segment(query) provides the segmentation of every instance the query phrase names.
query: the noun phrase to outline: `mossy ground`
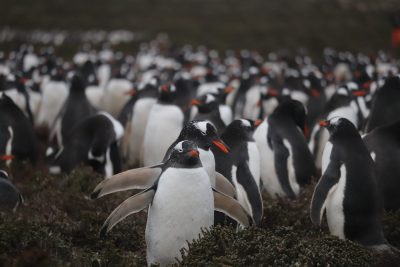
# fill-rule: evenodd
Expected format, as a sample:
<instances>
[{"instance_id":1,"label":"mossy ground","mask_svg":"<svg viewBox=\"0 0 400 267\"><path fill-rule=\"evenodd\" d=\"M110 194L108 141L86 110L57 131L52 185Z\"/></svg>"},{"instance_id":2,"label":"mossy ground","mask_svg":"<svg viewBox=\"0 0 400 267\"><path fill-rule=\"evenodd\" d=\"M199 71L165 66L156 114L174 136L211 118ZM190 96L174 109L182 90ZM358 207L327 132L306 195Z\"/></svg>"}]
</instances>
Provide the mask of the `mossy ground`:
<instances>
[{"instance_id":1,"label":"mossy ground","mask_svg":"<svg viewBox=\"0 0 400 267\"><path fill-rule=\"evenodd\" d=\"M142 266L146 264L144 235L146 218L146 213L142 212L129 217L113 229L105 239L99 239L99 231L108 214L133 192L117 194L93 201L87 197L101 178L88 168L81 167L69 175L51 176L39 168L23 165L13 166L11 171L13 180L23 194L26 203L14 214L0 214L0 266ZM287 266L379 266L383 264L387 266L399 264L400 259L389 255L381 256L351 242L345 242L329 235L325 224L321 230L311 225L308 208L313 186L304 189L298 201L281 200L273 200L265 196L264 207L265 211L262 227L243 230L236 233L235 229L228 227L218 227L205 231L205 237L190 244L191 252L182 260L182 265L189 266L253 266L264 265ZM388 240L395 246L400 247L400 212L385 215L385 233Z\"/></svg>"}]
</instances>

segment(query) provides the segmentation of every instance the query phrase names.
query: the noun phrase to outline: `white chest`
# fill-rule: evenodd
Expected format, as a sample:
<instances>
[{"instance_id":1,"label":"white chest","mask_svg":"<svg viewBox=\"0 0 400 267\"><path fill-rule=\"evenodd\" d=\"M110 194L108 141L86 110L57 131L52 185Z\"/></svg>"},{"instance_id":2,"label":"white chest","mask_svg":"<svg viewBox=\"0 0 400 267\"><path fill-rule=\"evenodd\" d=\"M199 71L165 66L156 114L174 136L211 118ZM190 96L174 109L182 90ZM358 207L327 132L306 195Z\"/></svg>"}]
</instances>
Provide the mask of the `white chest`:
<instances>
[{"instance_id":1,"label":"white chest","mask_svg":"<svg viewBox=\"0 0 400 267\"><path fill-rule=\"evenodd\" d=\"M257 184L257 187L260 188L260 156L259 151L255 142L248 142L247 145L248 155L249 161L249 165L250 171L256 184Z\"/></svg>"},{"instance_id":2,"label":"white chest","mask_svg":"<svg viewBox=\"0 0 400 267\"><path fill-rule=\"evenodd\" d=\"M215 159L214 154L209 149L208 151L201 149L199 149L200 157L201 162L209 177L211 185L214 187L216 182Z\"/></svg>"}]
</instances>

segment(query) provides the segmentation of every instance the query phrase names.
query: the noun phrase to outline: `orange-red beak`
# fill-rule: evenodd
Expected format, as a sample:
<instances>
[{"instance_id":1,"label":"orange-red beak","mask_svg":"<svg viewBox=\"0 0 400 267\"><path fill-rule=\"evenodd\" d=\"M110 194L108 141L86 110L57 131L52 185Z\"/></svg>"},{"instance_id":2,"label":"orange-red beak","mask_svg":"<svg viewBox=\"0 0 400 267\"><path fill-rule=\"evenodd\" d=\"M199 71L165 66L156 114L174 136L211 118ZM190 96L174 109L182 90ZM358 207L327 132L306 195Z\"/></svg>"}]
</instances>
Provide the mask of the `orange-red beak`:
<instances>
[{"instance_id":1,"label":"orange-red beak","mask_svg":"<svg viewBox=\"0 0 400 267\"><path fill-rule=\"evenodd\" d=\"M13 155L1 155L0 158L0 160L6 161L11 160L15 158Z\"/></svg>"},{"instance_id":2,"label":"orange-red beak","mask_svg":"<svg viewBox=\"0 0 400 267\"><path fill-rule=\"evenodd\" d=\"M314 97L319 97L320 96L320 92L316 89L311 89L311 96Z\"/></svg>"},{"instance_id":3,"label":"orange-red beak","mask_svg":"<svg viewBox=\"0 0 400 267\"><path fill-rule=\"evenodd\" d=\"M168 89L168 85L163 85L160 87L161 91L168 92L169 90Z\"/></svg>"},{"instance_id":4,"label":"orange-red beak","mask_svg":"<svg viewBox=\"0 0 400 267\"><path fill-rule=\"evenodd\" d=\"M352 95L359 96L364 96L368 93L364 90L356 90L352 92L354 94Z\"/></svg>"},{"instance_id":5,"label":"orange-red beak","mask_svg":"<svg viewBox=\"0 0 400 267\"><path fill-rule=\"evenodd\" d=\"M234 89L234 87L233 86L229 86L224 89L224 93L227 94L231 93Z\"/></svg>"},{"instance_id":6,"label":"orange-red beak","mask_svg":"<svg viewBox=\"0 0 400 267\"><path fill-rule=\"evenodd\" d=\"M275 97L279 96L279 92L275 89L269 88L267 94L270 96Z\"/></svg>"},{"instance_id":7,"label":"orange-red beak","mask_svg":"<svg viewBox=\"0 0 400 267\"><path fill-rule=\"evenodd\" d=\"M257 119L254 123L254 126L257 127L262 123L262 120L261 119Z\"/></svg>"},{"instance_id":8,"label":"orange-red beak","mask_svg":"<svg viewBox=\"0 0 400 267\"><path fill-rule=\"evenodd\" d=\"M307 125L305 125L303 129L303 130L304 135L307 139L309 135L309 129Z\"/></svg>"},{"instance_id":9,"label":"orange-red beak","mask_svg":"<svg viewBox=\"0 0 400 267\"><path fill-rule=\"evenodd\" d=\"M199 151L197 150L193 149L188 152L191 157L198 157L199 155Z\"/></svg>"},{"instance_id":10,"label":"orange-red beak","mask_svg":"<svg viewBox=\"0 0 400 267\"><path fill-rule=\"evenodd\" d=\"M223 152L227 154L228 152L229 154L229 150L228 148L223 142L218 140L215 140L211 142L216 146Z\"/></svg>"},{"instance_id":11,"label":"orange-red beak","mask_svg":"<svg viewBox=\"0 0 400 267\"><path fill-rule=\"evenodd\" d=\"M202 104L202 102L196 99L192 99L191 102L191 106L197 106Z\"/></svg>"},{"instance_id":12,"label":"orange-red beak","mask_svg":"<svg viewBox=\"0 0 400 267\"><path fill-rule=\"evenodd\" d=\"M319 126L324 127L326 127L330 124L329 121L325 120L319 122Z\"/></svg>"}]
</instances>

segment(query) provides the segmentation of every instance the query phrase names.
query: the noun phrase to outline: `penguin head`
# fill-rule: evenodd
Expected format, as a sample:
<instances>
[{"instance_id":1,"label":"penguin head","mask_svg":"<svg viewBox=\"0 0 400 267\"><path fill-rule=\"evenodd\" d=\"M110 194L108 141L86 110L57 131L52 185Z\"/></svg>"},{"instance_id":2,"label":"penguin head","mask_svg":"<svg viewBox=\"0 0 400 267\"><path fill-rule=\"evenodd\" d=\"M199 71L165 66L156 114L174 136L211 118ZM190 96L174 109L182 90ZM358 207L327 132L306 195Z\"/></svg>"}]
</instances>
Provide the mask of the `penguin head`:
<instances>
[{"instance_id":1,"label":"penguin head","mask_svg":"<svg viewBox=\"0 0 400 267\"><path fill-rule=\"evenodd\" d=\"M279 104L279 106L277 107L273 113L276 114L283 115L283 116L291 118L296 125L301 129L306 137L308 136L309 132L306 122L307 112L305 106L300 102L296 100L288 99Z\"/></svg>"},{"instance_id":2,"label":"penguin head","mask_svg":"<svg viewBox=\"0 0 400 267\"><path fill-rule=\"evenodd\" d=\"M82 75L75 73L72 77L71 81L70 90L74 92L84 92L86 85L86 83Z\"/></svg>"},{"instance_id":3,"label":"penguin head","mask_svg":"<svg viewBox=\"0 0 400 267\"><path fill-rule=\"evenodd\" d=\"M2 170L0 170L0 179L4 179L8 180L9 179L8 174L6 171Z\"/></svg>"},{"instance_id":4,"label":"penguin head","mask_svg":"<svg viewBox=\"0 0 400 267\"><path fill-rule=\"evenodd\" d=\"M340 117L335 117L328 120L320 121L319 124L322 127L324 127L329 131L330 135L330 139L334 139L341 136L348 137L355 136L359 136L359 134L356 128L353 123L348 120L348 119Z\"/></svg>"},{"instance_id":5,"label":"penguin head","mask_svg":"<svg viewBox=\"0 0 400 267\"><path fill-rule=\"evenodd\" d=\"M184 166L188 167L201 166L201 161L200 161L198 148L195 142L187 140L183 140L176 144L172 151L172 152L168 160L168 162L172 165Z\"/></svg>"},{"instance_id":6,"label":"penguin head","mask_svg":"<svg viewBox=\"0 0 400 267\"><path fill-rule=\"evenodd\" d=\"M252 136L256 127L256 123L252 120L246 119L239 119L232 121L227 127L223 135L225 137L229 136L238 139L243 140L250 141L254 140ZM259 125L259 121L257 121L258 126Z\"/></svg>"},{"instance_id":7,"label":"penguin head","mask_svg":"<svg viewBox=\"0 0 400 267\"><path fill-rule=\"evenodd\" d=\"M214 110L218 109L219 103L218 98L213 94L209 94L211 93L207 94L206 94L196 99L193 99L191 103L192 106L197 106L198 109L200 113L208 113L213 111Z\"/></svg>"},{"instance_id":8,"label":"penguin head","mask_svg":"<svg viewBox=\"0 0 400 267\"><path fill-rule=\"evenodd\" d=\"M207 150L214 146L221 150L222 152L227 153L229 152L229 148L227 146L220 138L214 125L207 121L200 120L196 120L190 122L185 125L180 134L179 139L182 140L186 139L194 141L198 146L200 148Z\"/></svg>"},{"instance_id":9,"label":"penguin head","mask_svg":"<svg viewBox=\"0 0 400 267\"><path fill-rule=\"evenodd\" d=\"M169 83L159 86L159 100L166 102L171 102L175 99L177 94L177 90L174 84L172 83Z\"/></svg>"}]
</instances>

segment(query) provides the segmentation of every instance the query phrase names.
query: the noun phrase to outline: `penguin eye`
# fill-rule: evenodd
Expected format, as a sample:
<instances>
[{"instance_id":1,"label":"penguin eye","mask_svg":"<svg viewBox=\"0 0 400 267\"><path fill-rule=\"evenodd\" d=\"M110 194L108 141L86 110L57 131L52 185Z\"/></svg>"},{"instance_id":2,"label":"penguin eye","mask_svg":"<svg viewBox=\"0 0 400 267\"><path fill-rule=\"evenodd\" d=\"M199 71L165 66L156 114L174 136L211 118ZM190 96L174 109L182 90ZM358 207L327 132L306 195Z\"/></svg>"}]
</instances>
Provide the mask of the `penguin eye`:
<instances>
[{"instance_id":1,"label":"penguin eye","mask_svg":"<svg viewBox=\"0 0 400 267\"><path fill-rule=\"evenodd\" d=\"M182 153L183 151L183 149L177 149L178 152Z\"/></svg>"}]
</instances>

